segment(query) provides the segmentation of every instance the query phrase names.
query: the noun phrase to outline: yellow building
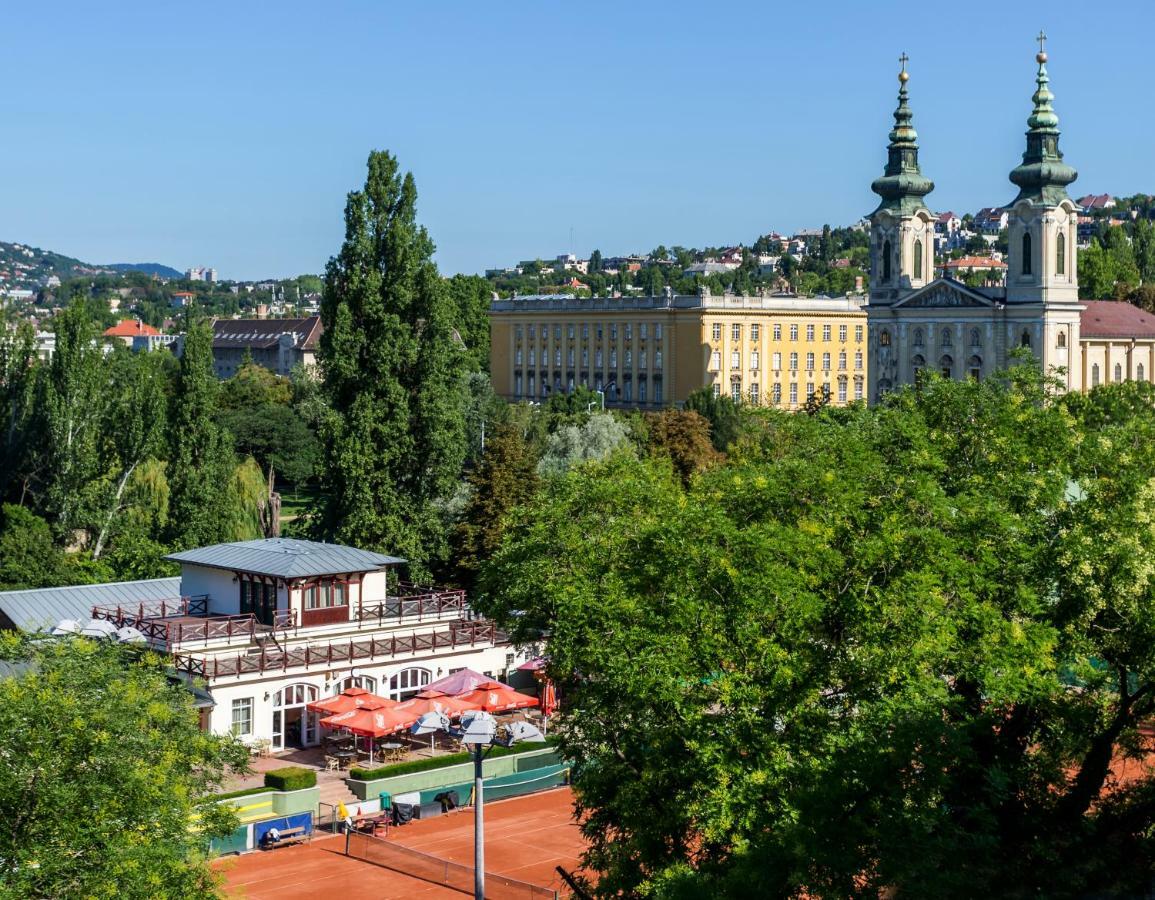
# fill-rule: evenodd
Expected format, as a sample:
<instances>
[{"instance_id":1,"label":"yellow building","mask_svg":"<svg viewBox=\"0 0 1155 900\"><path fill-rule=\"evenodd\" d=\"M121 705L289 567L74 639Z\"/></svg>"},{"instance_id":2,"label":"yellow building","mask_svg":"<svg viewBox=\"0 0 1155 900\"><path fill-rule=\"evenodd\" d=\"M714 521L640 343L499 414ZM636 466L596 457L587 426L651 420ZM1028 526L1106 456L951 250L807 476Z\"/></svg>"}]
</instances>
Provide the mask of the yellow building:
<instances>
[{"instance_id":1,"label":"yellow building","mask_svg":"<svg viewBox=\"0 0 1155 900\"><path fill-rule=\"evenodd\" d=\"M866 398L866 315L861 308L863 297L831 298L763 294L750 296L701 294L651 297L581 298L565 295L537 295L494 300L491 305L491 374L495 392L510 400L539 400L583 386L604 392L607 405L654 409L683 403L690 393L705 386L743 402L796 409L811 395L829 390L832 403L843 404Z\"/></svg>"}]
</instances>

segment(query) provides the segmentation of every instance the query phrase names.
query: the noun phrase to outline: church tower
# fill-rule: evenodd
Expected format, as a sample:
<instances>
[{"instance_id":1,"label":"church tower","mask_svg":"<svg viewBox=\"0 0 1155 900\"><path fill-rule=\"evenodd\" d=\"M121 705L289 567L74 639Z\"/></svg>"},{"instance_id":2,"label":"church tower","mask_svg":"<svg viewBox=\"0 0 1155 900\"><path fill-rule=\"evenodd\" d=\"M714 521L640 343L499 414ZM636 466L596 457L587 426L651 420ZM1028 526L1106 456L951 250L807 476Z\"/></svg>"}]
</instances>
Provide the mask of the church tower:
<instances>
[{"instance_id":1,"label":"church tower","mask_svg":"<svg viewBox=\"0 0 1155 900\"><path fill-rule=\"evenodd\" d=\"M1009 208L1007 294L1007 304L1073 304L1078 302L1078 284L1076 266L1077 208L1067 193L1066 187L1077 179L1077 170L1064 163L1059 146L1058 117L1054 111L1046 66L1045 34L1040 33L1034 109L1028 120L1027 144L1022 163L1010 173L1010 180L1021 189Z\"/></svg>"},{"instance_id":2,"label":"church tower","mask_svg":"<svg viewBox=\"0 0 1155 900\"><path fill-rule=\"evenodd\" d=\"M907 84L910 74L906 71L907 55L901 55L899 104L894 114L894 126L889 135L888 160L883 175L872 183L871 189L882 198L880 204L869 216L871 224L871 256L870 305L887 305L928 284L934 277L934 219L922 199L935 188L933 182L922 174L919 168L917 134L912 124L912 112L909 106Z\"/></svg>"}]
</instances>

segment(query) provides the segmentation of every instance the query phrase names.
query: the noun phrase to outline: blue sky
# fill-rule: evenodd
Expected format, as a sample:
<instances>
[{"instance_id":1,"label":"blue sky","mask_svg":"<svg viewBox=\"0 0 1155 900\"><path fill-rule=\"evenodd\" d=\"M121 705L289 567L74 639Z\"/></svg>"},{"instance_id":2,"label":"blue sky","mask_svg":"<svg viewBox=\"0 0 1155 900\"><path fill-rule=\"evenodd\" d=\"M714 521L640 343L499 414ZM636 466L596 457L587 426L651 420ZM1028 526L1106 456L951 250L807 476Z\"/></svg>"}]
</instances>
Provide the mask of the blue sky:
<instances>
[{"instance_id":1,"label":"blue sky","mask_svg":"<svg viewBox=\"0 0 1155 900\"><path fill-rule=\"evenodd\" d=\"M896 91L897 55L910 53L911 94L925 171L937 184L930 206L962 212L1009 201L1014 192L1005 176L1021 157L1034 73L1035 33L1045 27L1065 158L1081 172L1074 192L1155 192L1155 117L1149 116L1149 41L1155 10L1145 2L1010 4L984 8L885 2L773 3L739 0L724 4L662 2L395 1L201 3L20 3L6 9L0 104L0 239L22 241L96 262L155 261L175 266L215 265L223 277L248 278L318 272L341 243L344 193L362 183L369 149L390 149L417 178L420 216L437 243L441 270L471 272L533 256L647 251L659 244L699 245L749 241L766 231L852 222L872 208L871 180L881 172Z\"/></svg>"}]
</instances>

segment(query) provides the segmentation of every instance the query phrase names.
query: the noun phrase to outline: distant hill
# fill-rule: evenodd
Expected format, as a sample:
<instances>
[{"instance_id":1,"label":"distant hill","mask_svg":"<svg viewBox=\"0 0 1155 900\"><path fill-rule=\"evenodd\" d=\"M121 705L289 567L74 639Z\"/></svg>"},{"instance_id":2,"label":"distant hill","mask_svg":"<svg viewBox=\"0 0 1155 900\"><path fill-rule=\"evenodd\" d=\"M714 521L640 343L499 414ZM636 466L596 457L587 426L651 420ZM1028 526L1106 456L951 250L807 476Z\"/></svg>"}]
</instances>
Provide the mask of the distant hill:
<instances>
[{"instance_id":1,"label":"distant hill","mask_svg":"<svg viewBox=\"0 0 1155 900\"><path fill-rule=\"evenodd\" d=\"M179 279L184 277L184 273L162 264L156 263L116 263L107 265L106 268L121 272L131 271L144 273L167 279Z\"/></svg>"}]
</instances>

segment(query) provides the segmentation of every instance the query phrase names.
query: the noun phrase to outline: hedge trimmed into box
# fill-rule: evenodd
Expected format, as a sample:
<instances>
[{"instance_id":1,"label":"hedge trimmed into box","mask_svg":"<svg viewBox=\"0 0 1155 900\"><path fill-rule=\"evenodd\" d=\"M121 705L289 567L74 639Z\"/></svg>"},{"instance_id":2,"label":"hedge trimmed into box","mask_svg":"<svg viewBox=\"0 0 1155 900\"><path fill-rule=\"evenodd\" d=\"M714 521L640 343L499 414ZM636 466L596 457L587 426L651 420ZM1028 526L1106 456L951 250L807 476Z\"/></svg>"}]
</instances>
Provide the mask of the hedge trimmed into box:
<instances>
[{"instance_id":1,"label":"hedge trimmed into box","mask_svg":"<svg viewBox=\"0 0 1155 900\"><path fill-rule=\"evenodd\" d=\"M275 788L267 786L262 786L243 789L213 796L213 800L221 800L237 798L256 794L274 792Z\"/></svg>"},{"instance_id":2,"label":"hedge trimmed into box","mask_svg":"<svg viewBox=\"0 0 1155 900\"><path fill-rule=\"evenodd\" d=\"M292 791L316 787L316 771L308 768L289 766L265 772L265 785L279 791Z\"/></svg>"},{"instance_id":3,"label":"hedge trimmed into box","mask_svg":"<svg viewBox=\"0 0 1155 900\"><path fill-rule=\"evenodd\" d=\"M473 758L471 752L460 752L437 757L429 757L371 769L352 767L349 771L349 778L357 780L368 781L425 771L470 762ZM518 754L545 749L556 743L548 738L545 743L533 742L520 743L510 747L494 746L484 754L486 759Z\"/></svg>"}]
</instances>

